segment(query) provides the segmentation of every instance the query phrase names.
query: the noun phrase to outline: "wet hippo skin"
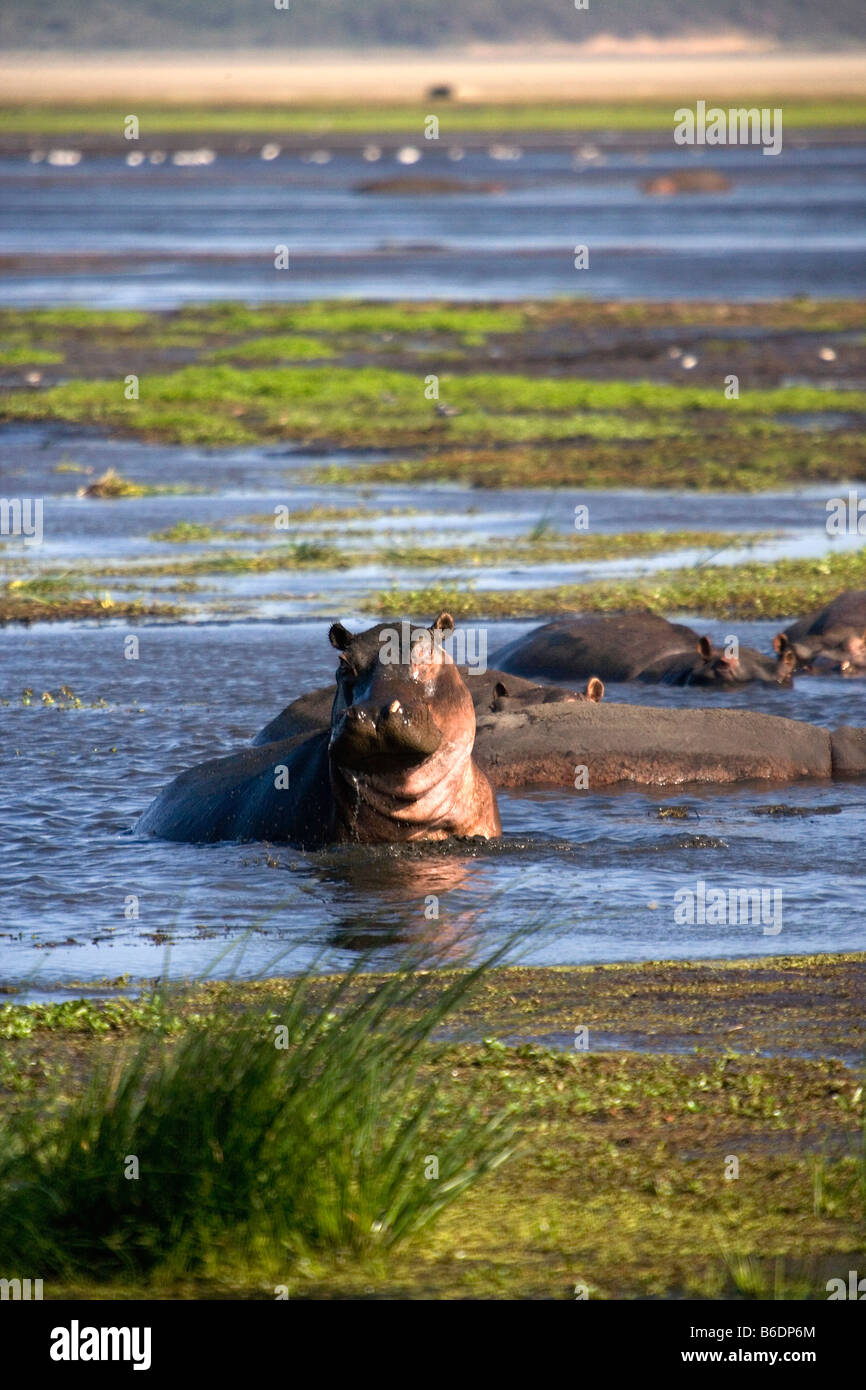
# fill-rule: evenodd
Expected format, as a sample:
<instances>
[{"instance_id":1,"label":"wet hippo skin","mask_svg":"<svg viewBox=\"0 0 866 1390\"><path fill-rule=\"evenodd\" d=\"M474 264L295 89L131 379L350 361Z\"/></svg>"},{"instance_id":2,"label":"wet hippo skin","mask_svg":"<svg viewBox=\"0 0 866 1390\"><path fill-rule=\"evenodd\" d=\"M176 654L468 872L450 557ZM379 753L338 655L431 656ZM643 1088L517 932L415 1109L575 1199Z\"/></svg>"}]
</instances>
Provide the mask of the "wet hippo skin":
<instances>
[{"instance_id":1,"label":"wet hippo skin","mask_svg":"<svg viewBox=\"0 0 866 1390\"><path fill-rule=\"evenodd\" d=\"M833 777L861 776L866 775L866 728L841 726L831 732L831 745Z\"/></svg>"},{"instance_id":2,"label":"wet hippo skin","mask_svg":"<svg viewBox=\"0 0 866 1390\"><path fill-rule=\"evenodd\" d=\"M340 655L328 729L274 741L199 765L178 777L157 798L138 823L137 832L179 841L205 842L229 839L289 842L309 849L333 842L378 843L502 834L494 792L473 758L475 715L472 697L440 639L454 627L449 614L440 614L431 628L407 628L405 643L389 641L400 624L383 624L355 636L338 623L332 626L328 638Z\"/></svg>"},{"instance_id":3,"label":"wet hippo skin","mask_svg":"<svg viewBox=\"0 0 866 1390\"><path fill-rule=\"evenodd\" d=\"M715 783L751 780L794 780L807 777L830 778L833 769L830 731L807 723L743 710L717 709L664 709L629 705L581 703L530 707L522 712L483 716L478 721L475 750L476 759L496 788L514 788L531 784L574 787L576 768L586 766L589 790L622 782L666 786L691 781ZM861 770L866 772L866 755Z\"/></svg>"}]
</instances>

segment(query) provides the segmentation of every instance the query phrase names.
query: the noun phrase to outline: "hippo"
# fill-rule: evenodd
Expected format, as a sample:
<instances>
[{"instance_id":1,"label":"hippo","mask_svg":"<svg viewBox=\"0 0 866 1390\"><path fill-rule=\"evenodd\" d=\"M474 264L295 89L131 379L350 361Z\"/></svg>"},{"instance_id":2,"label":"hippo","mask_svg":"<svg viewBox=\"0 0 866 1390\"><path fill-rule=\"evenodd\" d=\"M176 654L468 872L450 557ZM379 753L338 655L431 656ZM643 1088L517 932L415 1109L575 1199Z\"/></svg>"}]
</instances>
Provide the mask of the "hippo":
<instances>
[{"instance_id":1,"label":"hippo","mask_svg":"<svg viewBox=\"0 0 866 1390\"><path fill-rule=\"evenodd\" d=\"M613 785L674 786L692 783L789 782L798 780L866 776L866 729L842 727L832 730L805 722L749 710L725 708L662 708L610 703L575 702L538 705L507 713L482 715L478 721L474 757L496 789L516 791L527 786L560 787L579 797Z\"/></svg>"},{"instance_id":2,"label":"hippo","mask_svg":"<svg viewBox=\"0 0 866 1390\"><path fill-rule=\"evenodd\" d=\"M683 624L672 623L650 612L610 614L587 614L557 619L538 628L499 651L492 659L506 672L528 677L574 681L594 674L604 681L637 681L675 685L727 686L756 680L775 686L790 686L796 659L787 649L770 658L751 648L740 647L736 657L717 650L709 639Z\"/></svg>"},{"instance_id":3,"label":"hippo","mask_svg":"<svg viewBox=\"0 0 866 1390\"><path fill-rule=\"evenodd\" d=\"M481 671L460 664L457 668L471 694L476 716L524 707L537 703L599 701L604 695L604 684L596 677L591 677L582 692L549 685L540 685L496 669ZM304 733L311 733L328 727L334 696L333 686L324 686L298 697L288 705L251 740L255 746Z\"/></svg>"},{"instance_id":4,"label":"hippo","mask_svg":"<svg viewBox=\"0 0 866 1390\"><path fill-rule=\"evenodd\" d=\"M792 653L800 670L809 674L840 674L848 676L866 674L866 590L848 590L837 596L831 603L791 625L773 639L774 648L779 654Z\"/></svg>"},{"instance_id":5,"label":"hippo","mask_svg":"<svg viewBox=\"0 0 866 1390\"><path fill-rule=\"evenodd\" d=\"M354 636L339 622L330 627L329 641L340 652L329 727L310 734L300 733L201 764L180 775L157 797L138 822L136 832L176 841L267 840L315 850L329 843L382 843L469 837L498 838L502 832L495 793L472 757L476 723L472 697L453 660L442 647L442 636L454 628L453 617L442 612L429 629L383 623Z\"/></svg>"},{"instance_id":6,"label":"hippo","mask_svg":"<svg viewBox=\"0 0 866 1390\"><path fill-rule=\"evenodd\" d=\"M531 685L528 690L513 690L513 677L497 680L489 710L496 714L511 712L537 705L581 703L599 703L604 697L604 684L598 677L592 676L582 692L575 692L555 686L541 685Z\"/></svg>"}]
</instances>

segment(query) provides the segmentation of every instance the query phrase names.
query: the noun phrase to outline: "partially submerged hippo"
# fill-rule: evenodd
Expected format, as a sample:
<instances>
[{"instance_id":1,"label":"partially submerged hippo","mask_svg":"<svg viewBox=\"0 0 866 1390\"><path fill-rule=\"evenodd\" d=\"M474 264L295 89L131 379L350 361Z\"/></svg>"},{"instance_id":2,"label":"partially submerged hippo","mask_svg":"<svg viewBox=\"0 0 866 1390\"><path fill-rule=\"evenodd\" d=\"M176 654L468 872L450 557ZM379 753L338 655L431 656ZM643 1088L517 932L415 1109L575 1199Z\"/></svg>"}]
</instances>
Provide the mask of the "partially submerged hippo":
<instances>
[{"instance_id":1,"label":"partially submerged hippo","mask_svg":"<svg viewBox=\"0 0 866 1390\"><path fill-rule=\"evenodd\" d=\"M587 703L536 705L516 712L482 716L478 722L474 756L496 789L514 789L534 785L566 788L582 794L617 784L668 786L692 783L787 782L801 779L866 776L866 729L842 727L833 731L805 722L747 710L723 708L651 708L630 704Z\"/></svg>"},{"instance_id":2,"label":"partially submerged hippo","mask_svg":"<svg viewBox=\"0 0 866 1390\"><path fill-rule=\"evenodd\" d=\"M598 701L603 698L604 685L597 677L590 678L582 692L549 685L540 685L497 669L490 669L480 672L474 668L461 665L457 668L471 695L476 716L521 708L537 703ZM254 737L253 744L257 746L280 739L321 730L329 725L334 696L334 686L328 685L299 696L288 705Z\"/></svg>"},{"instance_id":3,"label":"partially submerged hippo","mask_svg":"<svg viewBox=\"0 0 866 1390\"><path fill-rule=\"evenodd\" d=\"M794 654L785 649L772 659L749 647L740 647L735 657L714 647L711 640L683 624L672 623L650 612L615 614L587 614L557 619L538 628L496 653L493 659L504 671L528 677L573 681L596 675L604 681L639 681L677 685L723 686L756 680L771 684L790 685L795 664Z\"/></svg>"},{"instance_id":4,"label":"partially submerged hippo","mask_svg":"<svg viewBox=\"0 0 866 1390\"><path fill-rule=\"evenodd\" d=\"M597 676L590 677L583 692L574 692L557 686L530 684L528 689L514 689L514 676L508 676L495 682L490 712L497 714L515 711L537 705L585 703L599 703L604 697L604 684Z\"/></svg>"},{"instance_id":5,"label":"partially submerged hippo","mask_svg":"<svg viewBox=\"0 0 866 1390\"><path fill-rule=\"evenodd\" d=\"M811 674L840 674L848 676L866 674L866 590L846 590L823 608L794 623L774 638L773 646L779 654L792 653L801 671Z\"/></svg>"},{"instance_id":6,"label":"partially submerged hippo","mask_svg":"<svg viewBox=\"0 0 866 1390\"><path fill-rule=\"evenodd\" d=\"M334 842L378 843L502 834L495 796L488 781L474 761L475 715L471 694L441 640L453 627L453 618L443 612L430 628L408 629L410 640L403 648L385 639L400 628L384 623L355 636L338 622L330 628L329 639L340 655L329 728L307 736L289 737L202 764L177 777L155 800L139 821L136 831L178 841L266 840L313 848Z\"/></svg>"}]
</instances>

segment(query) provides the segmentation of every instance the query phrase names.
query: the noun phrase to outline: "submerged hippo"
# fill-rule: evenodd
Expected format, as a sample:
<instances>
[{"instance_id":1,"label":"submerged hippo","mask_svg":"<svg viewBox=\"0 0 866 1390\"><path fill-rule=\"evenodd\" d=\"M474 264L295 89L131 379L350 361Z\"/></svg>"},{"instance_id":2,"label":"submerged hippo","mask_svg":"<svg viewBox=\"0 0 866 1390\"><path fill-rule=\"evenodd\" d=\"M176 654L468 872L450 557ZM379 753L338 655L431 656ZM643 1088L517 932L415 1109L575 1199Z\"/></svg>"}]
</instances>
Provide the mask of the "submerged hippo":
<instances>
[{"instance_id":1,"label":"submerged hippo","mask_svg":"<svg viewBox=\"0 0 866 1390\"><path fill-rule=\"evenodd\" d=\"M489 669L482 672L468 666L457 666L471 696L476 716L521 708L538 703L597 701L603 699L604 685L597 677L592 677L581 692L550 685L540 685L497 669ZM312 733L328 726L334 698L334 686L324 686L298 697L288 705L255 736L252 743L256 746L304 733Z\"/></svg>"},{"instance_id":2,"label":"submerged hippo","mask_svg":"<svg viewBox=\"0 0 866 1390\"><path fill-rule=\"evenodd\" d=\"M823 608L794 623L774 638L774 648L780 654L792 652L799 669L810 674L834 674L853 675L866 674L866 590L850 590L844 592Z\"/></svg>"},{"instance_id":3,"label":"submerged hippo","mask_svg":"<svg viewBox=\"0 0 866 1390\"><path fill-rule=\"evenodd\" d=\"M540 627L496 653L493 660L507 672L529 677L575 681L594 674L606 681L639 681L677 685L722 686L756 680L777 685L790 685L795 664L793 654L785 649L772 659L753 649L742 646L734 657L714 647L711 640L683 624L671 623L649 612L617 614L588 614L558 619Z\"/></svg>"},{"instance_id":4,"label":"submerged hippo","mask_svg":"<svg viewBox=\"0 0 866 1390\"><path fill-rule=\"evenodd\" d=\"M313 848L334 842L378 843L476 836L499 837L501 826L495 796L487 779L474 762L475 714L471 694L440 639L455 626L450 615L442 612L430 628L406 628L409 641L402 646L389 640L400 626L382 624L354 636L338 622L330 628L329 639L340 654L329 727L311 735L286 738L201 764L176 778L143 814L136 831L178 841L266 840Z\"/></svg>"},{"instance_id":5,"label":"submerged hippo","mask_svg":"<svg viewBox=\"0 0 866 1390\"><path fill-rule=\"evenodd\" d=\"M511 712L537 705L584 703L599 703L604 697L604 684L597 676L590 677L583 692L576 692L556 686L531 684L529 689L514 689L514 677L508 675L504 680L500 678L496 682L489 710L496 714Z\"/></svg>"}]
</instances>

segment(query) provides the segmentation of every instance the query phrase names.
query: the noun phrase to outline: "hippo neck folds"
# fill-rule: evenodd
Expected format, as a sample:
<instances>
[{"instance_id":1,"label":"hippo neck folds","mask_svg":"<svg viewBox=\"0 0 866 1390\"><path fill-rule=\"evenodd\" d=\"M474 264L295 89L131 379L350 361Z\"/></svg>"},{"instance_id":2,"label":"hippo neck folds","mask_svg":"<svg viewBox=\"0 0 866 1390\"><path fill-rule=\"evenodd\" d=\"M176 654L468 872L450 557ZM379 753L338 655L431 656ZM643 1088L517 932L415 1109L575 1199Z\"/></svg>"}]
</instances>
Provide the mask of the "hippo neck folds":
<instances>
[{"instance_id":1,"label":"hippo neck folds","mask_svg":"<svg viewBox=\"0 0 866 1390\"><path fill-rule=\"evenodd\" d=\"M449 614L443 612L427 630L383 624L354 636L338 623L329 630L330 641L340 654L329 741L329 774L335 814L335 838L370 842L501 834L501 827L492 789L472 759L476 720L472 698L441 638L455 626Z\"/></svg>"}]
</instances>

